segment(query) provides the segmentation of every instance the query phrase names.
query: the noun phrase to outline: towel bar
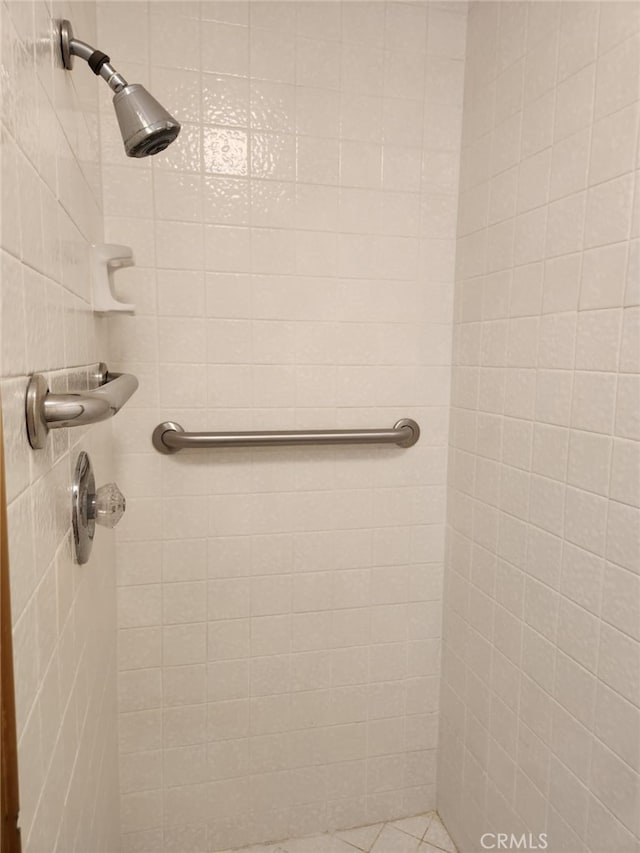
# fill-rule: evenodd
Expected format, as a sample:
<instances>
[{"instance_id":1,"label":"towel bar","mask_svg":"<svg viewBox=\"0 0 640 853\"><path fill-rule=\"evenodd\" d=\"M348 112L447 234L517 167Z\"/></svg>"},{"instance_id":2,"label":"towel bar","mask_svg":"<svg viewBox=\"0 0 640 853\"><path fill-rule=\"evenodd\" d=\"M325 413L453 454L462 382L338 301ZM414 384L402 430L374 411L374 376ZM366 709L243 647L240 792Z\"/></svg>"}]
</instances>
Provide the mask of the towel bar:
<instances>
[{"instance_id":1,"label":"towel bar","mask_svg":"<svg viewBox=\"0 0 640 853\"><path fill-rule=\"evenodd\" d=\"M419 425L413 419L401 419L390 429L344 430L236 432L186 432L181 425L173 422L165 422L158 425L153 431L152 442L156 450L164 454L172 454L184 449L193 449L227 447L246 447L325 444L395 444L401 447L410 447L418 441L420 433Z\"/></svg>"},{"instance_id":2,"label":"towel bar","mask_svg":"<svg viewBox=\"0 0 640 853\"><path fill-rule=\"evenodd\" d=\"M136 377L130 374L109 373L105 364L100 363L97 375L101 384L96 389L64 394L51 394L45 377L41 374L32 374L28 385L26 397L26 415L27 433L31 447L35 449L44 448L48 430L90 424L105 420L115 415L137 389L138 381Z\"/></svg>"}]
</instances>

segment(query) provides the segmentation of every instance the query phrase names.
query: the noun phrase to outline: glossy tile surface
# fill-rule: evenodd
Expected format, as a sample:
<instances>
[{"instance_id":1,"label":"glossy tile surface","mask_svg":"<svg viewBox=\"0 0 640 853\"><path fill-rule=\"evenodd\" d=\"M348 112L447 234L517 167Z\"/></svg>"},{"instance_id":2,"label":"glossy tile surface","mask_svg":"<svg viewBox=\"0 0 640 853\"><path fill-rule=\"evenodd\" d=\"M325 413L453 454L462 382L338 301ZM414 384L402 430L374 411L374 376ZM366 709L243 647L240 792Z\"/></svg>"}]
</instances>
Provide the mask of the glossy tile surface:
<instances>
[{"instance_id":1,"label":"glossy tile surface","mask_svg":"<svg viewBox=\"0 0 640 853\"><path fill-rule=\"evenodd\" d=\"M638 375L640 369L638 248L640 15L634 3L476 3L470 8L458 230L444 642L437 806L464 850L477 851L482 832L546 833L550 850L591 851L636 849L639 843L640 763L640 483Z\"/></svg>"},{"instance_id":2,"label":"glossy tile surface","mask_svg":"<svg viewBox=\"0 0 640 853\"><path fill-rule=\"evenodd\" d=\"M25 433L24 400L29 373L44 372L54 393L88 386L81 366L109 360L106 324L91 313L89 245L103 241L97 90L91 74L66 74L53 50L55 18L71 17L78 33L89 41L96 40L95 6L83 3L56 5L28 0L1 4L0 140L2 227L0 238L0 385L4 428L19 769L21 842L25 852L74 850L111 851L117 849L119 816L116 712L115 537L98 535L90 564L80 569L72 560L69 486L79 450L90 451L99 480L112 479L110 426L51 432L44 450L31 451Z\"/></svg>"},{"instance_id":3,"label":"glossy tile surface","mask_svg":"<svg viewBox=\"0 0 640 853\"><path fill-rule=\"evenodd\" d=\"M123 822L126 849L174 850L181 833L217 849L392 819L434 807L440 629L455 222L466 7L400 3L200 3L98 4L100 40L184 119L183 133L164 155L141 162L127 161L109 135L112 107L106 90L101 95L107 238L135 245L138 267L120 272L119 289L139 305L136 316L109 321L114 358L141 378L141 389L116 428L120 479L132 512L119 527L120 697ZM171 416L190 429L344 428L392 423L407 415L420 421L424 435L411 454L380 448L265 449L160 458L148 442L152 425ZM128 15L149 52L139 54L125 24Z\"/></svg>"}]
</instances>

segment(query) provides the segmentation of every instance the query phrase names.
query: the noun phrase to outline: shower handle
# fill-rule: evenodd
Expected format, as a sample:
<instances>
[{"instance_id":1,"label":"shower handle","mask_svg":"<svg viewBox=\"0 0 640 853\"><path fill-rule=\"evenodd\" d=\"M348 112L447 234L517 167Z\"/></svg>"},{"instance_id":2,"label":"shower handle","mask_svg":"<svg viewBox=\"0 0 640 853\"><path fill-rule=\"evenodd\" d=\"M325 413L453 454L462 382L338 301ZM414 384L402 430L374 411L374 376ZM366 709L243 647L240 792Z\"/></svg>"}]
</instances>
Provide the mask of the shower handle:
<instances>
[{"instance_id":1,"label":"shower handle","mask_svg":"<svg viewBox=\"0 0 640 853\"><path fill-rule=\"evenodd\" d=\"M116 484L110 483L96 489L94 475L90 458L84 450L78 457L72 489L72 522L75 554L78 564L83 565L88 561L92 548L96 524L109 528L116 527L126 509L126 500Z\"/></svg>"}]
</instances>

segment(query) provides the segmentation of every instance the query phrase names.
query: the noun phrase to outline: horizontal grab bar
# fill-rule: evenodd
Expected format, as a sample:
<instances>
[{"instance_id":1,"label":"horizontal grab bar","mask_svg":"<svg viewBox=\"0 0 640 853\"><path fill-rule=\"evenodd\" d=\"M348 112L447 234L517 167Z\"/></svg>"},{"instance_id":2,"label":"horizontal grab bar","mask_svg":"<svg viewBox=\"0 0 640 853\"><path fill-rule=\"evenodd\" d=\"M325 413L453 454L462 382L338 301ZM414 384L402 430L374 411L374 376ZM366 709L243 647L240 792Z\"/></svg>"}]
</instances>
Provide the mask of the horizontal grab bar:
<instances>
[{"instance_id":1,"label":"horizontal grab bar","mask_svg":"<svg viewBox=\"0 0 640 853\"><path fill-rule=\"evenodd\" d=\"M26 419L29 442L34 449L40 449L44 447L49 430L97 423L114 416L138 388L138 379L131 374L109 373L105 364L100 364L97 374L102 384L95 389L63 394L51 394L46 379L40 374L33 374L30 379L26 397Z\"/></svg>"},{"instance_id":2,"label":"horizontal grab bar","mask_svg":"<svg viewBox=\"0 0 640 853\"><path fill-rule=\"evenodd\" d=\"M251 432L185 432L182 426L173 422L163 422L154 429L152 440L155 449L164 454L172 454L184 449L201 449L225 447L253 447L299 445L340 444L394 444L404 448L413 446L418 440L420 435L419 425L413 419L403 419L396 422L392 429L342 430L273 431Z\"/></svg>"}]
</instances>

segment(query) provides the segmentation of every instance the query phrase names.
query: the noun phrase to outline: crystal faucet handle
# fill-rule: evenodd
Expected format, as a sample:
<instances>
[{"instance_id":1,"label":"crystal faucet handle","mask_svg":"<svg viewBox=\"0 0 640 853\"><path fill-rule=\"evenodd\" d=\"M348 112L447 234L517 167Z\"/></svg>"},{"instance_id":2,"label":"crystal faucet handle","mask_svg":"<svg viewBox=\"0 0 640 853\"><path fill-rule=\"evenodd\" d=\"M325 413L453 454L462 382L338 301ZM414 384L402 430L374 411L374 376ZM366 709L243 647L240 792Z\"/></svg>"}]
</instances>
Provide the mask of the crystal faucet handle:
<instances>
[{"instance_id":1,"label":"crystal faucet handle","mask_svg":"<svg viewBox=\"0 0 640 853\"><path fill-rule=\"evenodd\" d=\"M90 556L95 534L96 524L109 528L115 527L121 519L126 507L125 498L115 483L108 483L97 490L90 458L84 450L78 457L71 491L72 497L72 522L74 538L75 554L78 564L82 565L88 562Z\"/></svg>"},{"instance_id":2,"label":"crystal faucet handle","mask_svg":"<svg viewBox=\"0 0 640 853\"><path fill-rule=\"evenodd\" d=\"M99 488L96 493L94 499L94 513L95 521L102 526L110 528L114 528L118 523L124 514L126 507L126 499L115 483L108 483Z\"/></svg>"}]
</instances>

